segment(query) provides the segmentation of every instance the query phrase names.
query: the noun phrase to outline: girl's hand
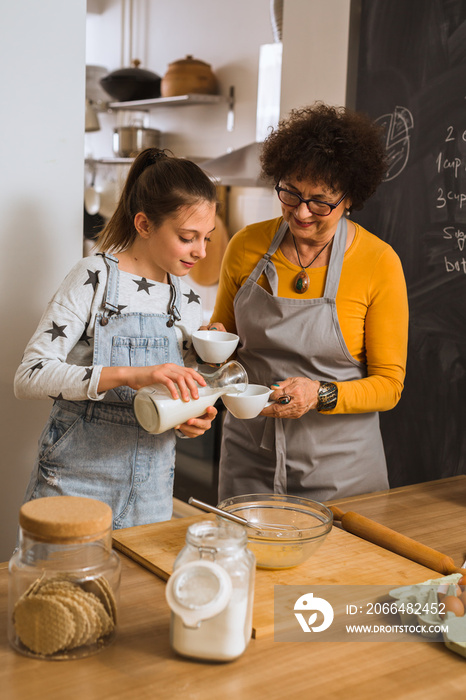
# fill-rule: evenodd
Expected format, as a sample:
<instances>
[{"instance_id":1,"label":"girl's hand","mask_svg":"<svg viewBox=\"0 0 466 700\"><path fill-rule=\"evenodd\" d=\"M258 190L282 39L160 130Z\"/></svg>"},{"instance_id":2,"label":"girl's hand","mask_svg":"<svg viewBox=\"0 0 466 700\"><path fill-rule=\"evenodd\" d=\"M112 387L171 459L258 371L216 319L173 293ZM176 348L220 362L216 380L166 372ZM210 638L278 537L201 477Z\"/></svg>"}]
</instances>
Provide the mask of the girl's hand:
<instances>
[{"instance_id":1,"label":"girl's hand","mask_svg":"<svg viewBox=\"0 0 466 700\"><path fill-rule=\"evenodd\" d=\"M180 398L184 401L189 401L191 397L195 399L199 398L198 385L206 387L206 381L197 371L191 368L177 365L172 363L167 363L146 367L103 367L98 387L98 392L104 392L119 386L128 386L136 391L145 386L155 384L161 384L167 387L174 399Z\"/></svg>"},{"instance_id":2,"label":"girl's hand","mask_svg":"<svg viewBox=\"0 0 466 700\"><path fill-rule=\"evenodd\" d=\"M294 419L299 418L310 410L316 408L317 404L317 394L320 384L318 381L303 377L293 377L276 383L270 386L274 390L268 400L276 402L262 411L260 415L273 417L290 418ZM286 404L281 404L276 401L285 395L291 396L290 402Z\"/></svg>"},{"instance_id":3,"label":"girl's hand","mask_svg":"<svg viewBox=\"0 0 466 700\"><path fill-rule=\"evenodd\" d=\"M216 330L224 332L226 332L225 328L222 323L217 322L213 322L215 323L209 323L211 324L205 326L201 326L198 330Z\"/></svg>"},{"instance_id":4,"label":"girl's hand","mask_svg":"<svg viewBox=\"0 0 466 700\"><path fill-rule=\"evenodd\" d=\"M130 368L136 371L129 386L136 390L151 384L161 384L167 387L174 399L180 398L184 401L188 401L192 398L199 399L198 385L206 386L206 380L195 370L188 367L184 367L171 363L170 363L143 368Z\"/></svg>"},{"instance_id":5,"label":"girl's hand","mask_svg":"<svg viewBox=\"0 0 466 700\"><path fill-rule=\"evenodd\" d=\"M186 422L176 427L187 437L192 438L202 435L211 428L211 424L217 414L216 408L212 406L207 408L206 413L199 417L190 419Z\"/></svg>"}]
</instances>

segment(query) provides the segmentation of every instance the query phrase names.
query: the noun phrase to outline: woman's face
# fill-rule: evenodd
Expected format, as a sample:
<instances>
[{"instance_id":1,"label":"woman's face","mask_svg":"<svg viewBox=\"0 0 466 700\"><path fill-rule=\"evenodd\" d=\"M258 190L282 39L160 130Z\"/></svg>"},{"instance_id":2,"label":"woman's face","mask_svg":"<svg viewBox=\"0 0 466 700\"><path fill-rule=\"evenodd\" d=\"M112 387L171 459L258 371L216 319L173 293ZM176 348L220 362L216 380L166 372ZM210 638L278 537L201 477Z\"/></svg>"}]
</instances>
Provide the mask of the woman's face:
<instances>
[{"instance_id":1,"label":"woman's face","mask_svg":"<svg viewBox=\"0 0 466 700\"><path fill-rule=\"evenodd\" d=\"M147 233L145 237L145 253L154 271L152 277L160 281L165 278L166 273L178 276L186 276L198 261L206 256L206 246L215 227L216 204L207 201L203 201L194 205L180 208L177 213L166 218L161 226L155 226L147 219Z\"/></svg>"},{"instance_id":2,"label":"woman's face","mask_svg":"<svg viewBox=\"0 0 466 700\"><path fill-rule=\"evenodd\" d=\"M335 233L338 223L345 211L351 204L350 199L346 196L341 203L326 216L321 216L313 213L309 210L307 205L301 202L296 206L290 206L280 201L283 217L288 224L290 231L296 238L307 239L312 239L325 242ZM312 199L331 204L336 204L341 198L344 193L339 191L335 193L323 184L300 181L292 177L280 179L279 186L297 194L306 199Z\"/></svg>"}]
</instances>

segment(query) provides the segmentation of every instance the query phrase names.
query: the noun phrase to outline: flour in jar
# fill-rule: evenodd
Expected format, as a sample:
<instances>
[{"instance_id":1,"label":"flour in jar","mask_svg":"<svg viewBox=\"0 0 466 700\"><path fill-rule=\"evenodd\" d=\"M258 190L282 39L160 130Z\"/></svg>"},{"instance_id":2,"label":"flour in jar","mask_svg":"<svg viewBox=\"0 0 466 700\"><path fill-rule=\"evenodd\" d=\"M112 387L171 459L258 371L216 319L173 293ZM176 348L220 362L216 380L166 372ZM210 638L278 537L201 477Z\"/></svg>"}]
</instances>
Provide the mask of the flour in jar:
<instances>
[{"instance_id":1,"label":"flour in jar","mask_svg":"<svg viewBox=\"0 0 466 700\"><path fill-rule=\"evenodd\" d=\"M198 628L189 628L184 625L180 616L172 613L171 636L171 643L174 650L183 655L197 658L221 661L227 661L239 657L248 645L251 633L251 621L248 612L248 599L245 597L236 601L231 600L225 609L217 615L207 620L202 621Z\"/></svg>"}]
</instances>

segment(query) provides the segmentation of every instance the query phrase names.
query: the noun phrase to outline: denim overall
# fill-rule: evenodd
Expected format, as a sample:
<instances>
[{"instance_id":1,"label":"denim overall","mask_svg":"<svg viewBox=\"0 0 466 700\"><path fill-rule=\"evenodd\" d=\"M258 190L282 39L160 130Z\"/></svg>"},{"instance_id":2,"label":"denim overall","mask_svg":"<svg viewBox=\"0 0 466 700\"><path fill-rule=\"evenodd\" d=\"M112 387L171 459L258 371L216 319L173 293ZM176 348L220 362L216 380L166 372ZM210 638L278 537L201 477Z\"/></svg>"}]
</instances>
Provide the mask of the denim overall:
<instances>
[{"instance_id":1,"label":"denim overall","mask_svg":"<svg viewBox=\"0 0 466 700\"><path fill-rule=\"evenodd\" d=\"M223 499L236 495L266 492L287 493L321 501L388 488L387 471L377 412L327 415L311 410L298 419L262 417L241 421L227 413L224 423L220 470L219 498ZM278 380L298 376L324 381L348 381L361 379L367 375L366 366L353 358L346 347L338 320L336 300L347 237L347 222L341 218L333 242L323 297L315 299L278 298L278 275L271 259L289 229L285 221L280 225L270 246L234 299L235 318L240 342L236 357L246 369L250 382L269 386ZM272 294L256 283L264 272L267 278Z\"/></svg>"},{"instance_id":2,"label":"denim overall","mask_svg":"<svg viewBox=\"0 0 466 700\"><path fill-rule=\"evenodd\" d=\"M125 385L107 392L103 401L71 401L60 399L55 400L48 422L40 438L38 459L24 500L41 497L63 495L90 497L104 501L112 507L114 529L167 520L172 516L173 485L175 456L175 432L171 430L159 435L151 435L138 425L132 409L132 401L135 391ZM150 366L169 362L184 365L174 328L167 326L169 314L118 313L119 278L118 259L108 254L103 254L108 270L107 286L104 297L104 312L96 317L93 365L114 366ZM180 309L181 292L178 278L172 277L176 294L174 302Z\"/></svg>"}]
</instances>

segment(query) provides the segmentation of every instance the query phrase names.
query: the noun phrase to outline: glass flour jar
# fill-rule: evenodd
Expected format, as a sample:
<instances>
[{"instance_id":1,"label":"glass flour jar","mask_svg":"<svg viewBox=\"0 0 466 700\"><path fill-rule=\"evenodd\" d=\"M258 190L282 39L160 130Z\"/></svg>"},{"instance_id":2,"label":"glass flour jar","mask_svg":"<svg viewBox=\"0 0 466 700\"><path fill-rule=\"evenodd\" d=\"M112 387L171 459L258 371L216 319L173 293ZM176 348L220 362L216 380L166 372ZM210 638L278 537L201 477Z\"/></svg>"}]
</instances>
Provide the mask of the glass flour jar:
<instances>
[{"instance_id":1,"label":"glass flour jar","mask_svg":"<svg viewBox=\"0 0 466 700\"><path fill-rule=\"evenodd\" d=\"M174 569L166 588L166 598L171 609L170 642L173 649L182 656L213 661L229 661L241 656L251 639L254 589L255 557L247 547L247 536L243 527L232 523L204 521L190 525L186 535L186 544L175 560Z\"/></svg>"},{"instance_id":2,"label":"glass flour jar","mask_svg":"<svg viewBox=\"0 0 466 700\"><path fill-rule=\"evenodd\" d=\"M65 659L80 658L97 652L109 645L114 639L116 627L121 562L113 550L111 537L112 511L108 505L95 499L65 496L34 499L22 505L19 516L20 531L18 549L9 561L9 608L8 623L9 641L14 649L27 656L44 659Z\"/></svg>"}]
</instances>

